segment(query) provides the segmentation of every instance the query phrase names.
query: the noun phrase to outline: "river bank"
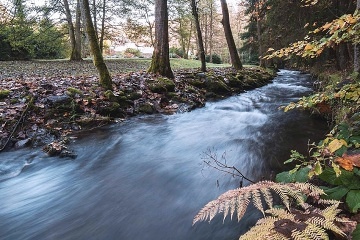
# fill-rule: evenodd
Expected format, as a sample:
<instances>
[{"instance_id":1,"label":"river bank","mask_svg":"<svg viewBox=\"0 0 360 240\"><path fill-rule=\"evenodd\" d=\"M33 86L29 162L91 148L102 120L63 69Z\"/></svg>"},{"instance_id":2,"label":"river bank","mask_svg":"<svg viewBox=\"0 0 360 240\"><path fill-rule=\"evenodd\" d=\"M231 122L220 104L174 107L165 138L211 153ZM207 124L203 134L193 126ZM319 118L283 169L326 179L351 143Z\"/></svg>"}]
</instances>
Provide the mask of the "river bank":
<instances>
[{"instance_id":1,"label":"river bank","mask_svg":"<svg viewBox=\"0 0 360 240\"><path fill-rule=\"evenodd\" d=\"M271 81L275 75L273 72L256 67L249 67L237 72L231 68L213 68L205 74L196 69L186 69L176 70L174 80L151 75L143 71L113 75L114 91L105 91L99 87L97 77L92 75L77 75L72 73L77 72L76 68L81 68L81 64L74 64L72 68L52 70L48 62L37 62L34 69L25 68L21 72L21 62L14 65L19 69L8 75L6 69L2 70L0 101L1 128L0 133L0 150L16 149L28 146L38 147L45 146L44 150L50 155L75 156L71 151L67 150L66 143L73 133L84 131L116 122L141 114L151 114L156 113L171 114L187 111L204 106L206 101L219 99L264 85Z\"/></svg>"},{"instance_id":2,"label":"river bank","mask_svg":"<svg viewBox=\"0 0 360 240\"><path fill-rule=\"evenodd\" d=\"M316 141L322 138L328 130L326 123L319 118L310 118L307 113L296 111L285 113L278 108L312 92L312 80L309 75L291 71L281 70L271 82L265 86L220 100L207 102L205 106L182 114L156 114L131 117L130 120L77 134L68 146L76 150L77 158L73 161L56 156L50 157L39 149L27 148L1 153L0 172L0 185L2 197L0 199L0 239L134 239L138 240L161 239L182 240L186 239L199 240L237 239L255 223L261 214L255 209L249 209L247 216L239 223L228 218L223 221L222 215L208 223L192 225L193 217L208 202L222 193L239 186L240 179L205 166L206 154L209 149L220 158L226 157L226 163L239 169L245 176L254 181L268 179L276 173L284 170L283 159L288 159L291 148L306 153L308 140ZM249 183L244 180L244 186Z\"/></svg>"}]
</instances>

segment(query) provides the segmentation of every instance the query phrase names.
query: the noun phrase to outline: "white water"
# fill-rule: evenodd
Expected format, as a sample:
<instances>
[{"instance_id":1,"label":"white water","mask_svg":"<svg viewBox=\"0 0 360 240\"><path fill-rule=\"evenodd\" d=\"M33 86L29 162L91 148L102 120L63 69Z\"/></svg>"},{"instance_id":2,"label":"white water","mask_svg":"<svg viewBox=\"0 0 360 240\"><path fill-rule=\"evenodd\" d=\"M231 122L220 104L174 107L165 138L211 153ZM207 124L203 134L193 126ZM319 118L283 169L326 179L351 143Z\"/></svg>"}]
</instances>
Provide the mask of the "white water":
<instances>
[{"instance_id":1,"label":"white water","mask_svg":"<svg viewBox=\"0 0 360 240\"><path fill-rule=\"evenodd\" d=\"M0 184L0 240L43 239L81 239L166 240L235 239L250 226L258 215L256 211L250 211L239 224L235 221L226 220L223 225L221 217L210 223L200 223L192 227L192 219L202 206L227 190L238 186L239 180L212 169L204 168L201 164L206 150L213 149L220 157L225 151L228 164L234 165L248 177L255 180L266 178L283 167L282 162L288 158L290 149L305 150L309 136L313 141L316 137L321 137L326 128L323 122L310 118L305 114L293 112L285 114L278 107L309 93L311 84L309 76L295 72L282 70L273 83L261 88L217 102L207 103L206 107L187 113L169 116L154 115L136 118L121 124L95 131L79 137L72 146L79 156L74 160L70 160L46 157L41 151L30 149L1 153L0 173L2 180Z\"/></svg>"}]
</instances>

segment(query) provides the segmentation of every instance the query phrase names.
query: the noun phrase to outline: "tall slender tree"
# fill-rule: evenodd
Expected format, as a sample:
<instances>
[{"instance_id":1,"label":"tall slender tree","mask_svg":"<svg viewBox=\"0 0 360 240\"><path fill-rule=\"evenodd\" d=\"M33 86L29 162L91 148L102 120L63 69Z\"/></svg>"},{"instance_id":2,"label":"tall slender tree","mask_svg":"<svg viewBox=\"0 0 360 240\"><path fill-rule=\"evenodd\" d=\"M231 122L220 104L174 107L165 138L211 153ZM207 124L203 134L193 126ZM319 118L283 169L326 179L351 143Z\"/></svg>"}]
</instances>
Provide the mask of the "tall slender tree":
<instances>
[{"instance_id":1,"label":"tall slender tree","mask_svg":"<svg viewBox=\"0 0 360 240\"><path fill-rule=\"evenodd\" d=\"M219 0L221 1L221 5L223 17L222 22L227 43L229 51L232 64L235 69L238 70L242 69L242 63L239 56L235 43L232 32L230 24L229 13L226 0Z\"/></svg>"},{"instance_id":2,"label":"tall slender tree","mask_svg":"<svg viewBox=\"0 0 360 240\"><path fill-rule=\"evenodd\" d=\"M77 1L76 20L76 29L74 26L71 12L68 0L63 0L67 22L69 30L70 41L71 45L71 51L70 60L80 60L82 59L81 54L81 37L79 37L80 25L80 14L80 7L79 0Z\"/></svg>"},{"instance_id":3,"label":"tall slender tree","mask_svg":"<svg viewBox=\"0 0 360 240\"><path fill-rule=\"evenodd\" d=\"M191 0L191 4L192 12L194 19L196 29L197 33L197 38L199 54L199 57L201 61L201 71L206 72L206 65L205 52L203 40L201 30L198 11L196 0Z\"/></svg>"},{"instance_id":4,"label":"tall slender tree","mask_svg":"<svg viewBox=\"0 0 360 240\"><path fill-rule=\"evenodd\" d=\"M112 89L112 80L108 69L103 58L103 56L100 49L99 44L91 16L89 1L87 0L82 0L82 5L86 28L86 33L87 33L90 44L91 51L93 55L93 60L94 64L97 69L100 76L100 85L106 89Z\"/></svg>"},{"instance_id":5,"label":"tall slender tree","mask_svg":"<svg viewBox=\"0 0 360 240\"><path fill-rule=\"evenodd\" d=\"M170 63L169 50L169 44L168 21L168 11L167 0L156 0L155 3L155 42L153 55L151 65L149 69L149 72L161 75L170 78L174 78L174 75L171 69Z\"/></svg>"}]
</instances>

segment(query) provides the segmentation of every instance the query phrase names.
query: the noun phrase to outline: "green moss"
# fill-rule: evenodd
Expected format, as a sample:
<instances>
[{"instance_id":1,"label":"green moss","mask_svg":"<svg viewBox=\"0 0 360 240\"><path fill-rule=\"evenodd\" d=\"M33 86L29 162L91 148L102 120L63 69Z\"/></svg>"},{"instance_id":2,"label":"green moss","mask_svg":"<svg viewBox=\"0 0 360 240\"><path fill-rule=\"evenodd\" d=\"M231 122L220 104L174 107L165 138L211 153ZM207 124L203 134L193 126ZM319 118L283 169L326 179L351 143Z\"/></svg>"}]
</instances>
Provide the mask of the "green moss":
<instances>
[{"instance_id":1,"label":"green moss","mask_svg":"<svg viewBox=\"0 0 360 240\"><path fill-rule=\"evenodd\" d=\"M154 83L149 84L149 87L152 92L159 93L170 92L174 92L175 88L175 84L171 79L159 77L159 78L156 79Z\"/></svg>"},{"instance_id":2,"label":"green moss","mask_svg":"<svg viewBox=\"0 0 360 240\"><path fill-rule=\"evenodd\" d=\"M145 113L148 114L152 114L154 113L154 109L152 105L148 103L145 103L145 104L139 107L139 112Z\"/></svg>"},{"instance_id":3,"label":"green moss","mask_svg":"<svg viewBox=\"0 0 360 240\"><path fill-rule=\"evenodd\" d=\"M228 76L229 83L227 84L231 87L236 88L241 88L243 85L244 79L243 75L239 75L235 76Z\"/></svg>"},{"instance_id":4,"label":"green moss","mask_svg":"<svg viewBox=\"0 0 360 240\"><path fill-rule=\"evenodd\" d=\"M166 92L166 97L170 99L176 98L177 96L178 95L174 92L168 92L167 94Z\"/></svg>"},{"instance_id":5,"label":"green moss","mask_svg":"<svg viewBox=\"0 0 360 240\"><path fill-rule=\"evenodd\" d=\"M9 90L0 90L0 100L7 98L9 96L10 92Z\"/></svg>"},{"instance_id":6,"label":"green moss","mask_svg":"<svg viewBox=\"0 0 360 240\"><path fill-rule=\"evenodd\" d=\"M15 104L19 102L19 99L15 98L13 99L11 99L10 102L11 104Z\"/></svg>"},{"instance_id":7,"label":"green moss","mask_svg":"<svg viewBox=\"0 0 360 240\"><path fill-rule=\"evenodd\" d=\"M209 77L207 82L206 83L206 88L207 90L216 94L228 93L231 91L229 87L226 84L221 77Z\"/></svg>"},{"instance_id":8,"label":"green moss","mask_svg":"<svg viewBox=\"0 0 360 240\"><path fill-rule=\"evenodd\" d=\"M67 90L67 94L72 97L77 96L75 95L79 95L82 96L83 94L84 93L80 90L72 87L69 87Z\"/></svg>"},{"instance_id":9,"label":"green moss","mask_svg":"<svg viewBox=\"0 0 360 240\"><path fill-rule=\"evenodd\" d=\"M198 79L194 79L190 81L189 80L189 84L191 84L191 85L196 87L201 88L205 87L205 82Z\"/></svg>"},{"instance_id":10,"label":"green moss","mask_svg":"<svg viewBox=\"0 0 360 240\"><path fill-rule=\"evenodd\" d=\"M127 98L130 100L134 100L138 99L142 97L142 94L141 94L137 92L133 92L129 94L128 93Z\"/></svg>"},{"instance_id":11,"label":"green moss","mask_svg":"<svg viewBox=\"0 0 360 240\"><path fill-rule=\"evenodd\" d=\"M100 107L99 111L98 111L100 115L104 116L117 117L124 117L125 115L123 111L121 110L121 106L119 103L115 102L109 102L104 105Z\"/></svg>"},{"instance_id":12,"label":"green moss","mask_svg":"<svg viewBox=\"0 0 360 240\"><path fill-rule=\"evenodd\" d=\"M187 88L187 92L188 91L192 93L198 93L198 91L192 86L190 86Z\"/></svg>"},{"instance_id":13,"label":"green moss","mask_svg":"<svg viewBox=\"0 0 360 240\"><path fill-rule=\"evenodd\" d=\"M107 99L112 102L116 102L118 101L118 97L114 95L115 94L111 91L113 90L107 90L104 94Z\"/></svg>"}]
</instances>

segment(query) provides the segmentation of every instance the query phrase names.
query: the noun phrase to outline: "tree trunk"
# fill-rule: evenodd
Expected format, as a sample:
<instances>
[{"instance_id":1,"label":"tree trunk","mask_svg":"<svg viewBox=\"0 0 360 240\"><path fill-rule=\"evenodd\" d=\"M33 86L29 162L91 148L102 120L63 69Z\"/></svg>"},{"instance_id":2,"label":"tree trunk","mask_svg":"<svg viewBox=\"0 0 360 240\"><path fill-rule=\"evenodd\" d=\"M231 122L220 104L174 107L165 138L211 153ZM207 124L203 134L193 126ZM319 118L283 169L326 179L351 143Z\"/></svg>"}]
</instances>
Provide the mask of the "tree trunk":
<instances>
[{"instance_id":1,"label":"tree trunk","mask_svg":"<svg viewBox=\"0 0 360 240\"><path fill-rule=\"evenodd\" d=\"M151 65L149 69L149 72L161 75L170 78L174 78L173 72L172 72L170 64L169 51L169 44L168 21L168 15L167 0L156 0L155 3L155 44L152 59Z\"/></svg>"},{"instance_id":2,"label":"tree trunk","mask_svg":"<svg viewBox=\"0 0 360 240\"><path fill-rule=\"evenodd\" d=\"M258 16L256 19L256 23L257 23L256 27L257 31L258 49L259 60L259 64L262 68L263 67L263 63L262 54L263 53L262 46L261 28L261 26L260 17Z\"/></svg>"},{"instance_id":3,"label":"tree trunk","mask_svg":"<svg viewBox=\"0 0 360 240\"><path fill-rule=\"evenodd\" d=\"M77 43L75 35L75 31L72 19L70 8L68 2L68 0L63 0L67 22L68 24L70 41L71 47L71 51L70 60L81 60L81 50L79 54L76 44L78 44Z\"/></svg>"},{"instance_id":4,"label":"tree trunk","mask_svg":"<svg viewBox=\"0 0 360 240\"><path fill-rule=\"evenodd\" d=\"M93 0L93 4L92 2L93 8L93 24L96 35L97 39L98 38L98 34L97 23L97 11L96 0Z\"/></svg>"},{"instance_id":5,"label":"tree trunk","mask_svg":"<svg viewBox=\"0 0 360 240\"><path fill-rule=\"evenodd\" d=\"M106 0L103 0L103 4L101 24L101 32L99 41L100 43L100 49L103 54L104 46L104 40L105 28L105 24L106 8Z\"/></svg>"},{"instance_id":6,"label":"tree trunk","mask_svg":"<svg viewBox=\"0 0 360 240\"><path fill-rule=\"evenodd\" d=\"M208 17L207 12L204 17L204 25L203 23L204 29L204 48L205 56L208 52L208 40L209 42L208 35Z\"/></svg>"},{"instance_id":7,"label":"tree trunk","mask_svg":"<svg viewBox=\"0 0 360 240\"><path fill-rule=\"evenodd\" d=\"M211 1L210 10L210 27L209 32L210 30L209 39L209 56L210 60L209 60L212 64L213 62L213 20L214 16L213 11L214 10L213 1Z\"/></svg>"},{"instance_id":8,"label":"tree trunk","mask_svg":"<svg viewBox=\"0 0 360 240\"><path fill-rule=\"evenodd\" d=\"M90 44L91 51L93 55L93 60L94 64L98 71L100 76L100 85L106 89L112 90L112 82L110 74L107 67L105 63L99 46L91 16L89 2L88 0L82 0L83 10L86 28L86 30Z\"/></svg>"},{"instance_id":9,"label":"tree trunk","mask_svg":"<svg viewBox=\"0 0 360 240\"><path fill-rule=\"evenodd\" d=\"M75 36L76 42L75 46L76 50L76 59L78 60L82 60L82 42L81 25L81 11L80 0L77 0L76 14L75 31Z\"/></svg>"},{"instance_id":10,"label":"tree trunk","mask_svg":"<svg viewBox=\"0 0 360 240\"><path fill-rule=\"evenodd\" d=\"M230 24L229 14L226 0L219 0L221 1L221 5L223 17L222 22L227 43L229 51L232 64L235 69L238 70L242 69L242 64L238 53L236 47L234 39L232 33L231 29Z\"/></svg>"},{"instance_id":11,"label":"tree trunk","mask_svg":"<svg viewBox=\"0 0 360 240\"><path fill-rule=\"evenodd\" d=\"M203 40L199 20L198 12L196 4L196 0L191 0L192 15L194 16L195 25L197 32L197 38L199 55L201 62L201 71L206 72L206 66L205 53Z\"/></svg>"},{"instance_id":12,"label":"tree trunk","mask_svg":"<svg viewBox=\"0 0 360 240\"><path fill-rule=\"evenodd\" d=\"M181 49L183 53L183 56L181 56L185 59L187 59L186 54L186 39L187 41L186 37L186 34L184 34L184 30L185 26L184 26L185 24L181 18L179 21L179 34Z\"/></svg>"},{"instance_id":13,"label":"tree trunk","mask_svg":"<svg viewBox=\"0 0 360 240\"><path fill-rule=\"evenodd\" d=\"M354 72L360 73L360 49L358 44L355 44L354 47ZM357 0L356 10L360 10L360 0Z\"/></svg>"},{"instance_id":14,"label":"tree trunk","mask_svg":"<svg viewBox=\"0 0 360 240\"><path fill-rule=\"evenodd\" d=\"M187 43L185 56L186 58L184 59L189 59L189 53L191 42L192 35L193 25L192 20L190 23L190 29L189 36L187 40Z\"/></svg>"}]
</instances>

